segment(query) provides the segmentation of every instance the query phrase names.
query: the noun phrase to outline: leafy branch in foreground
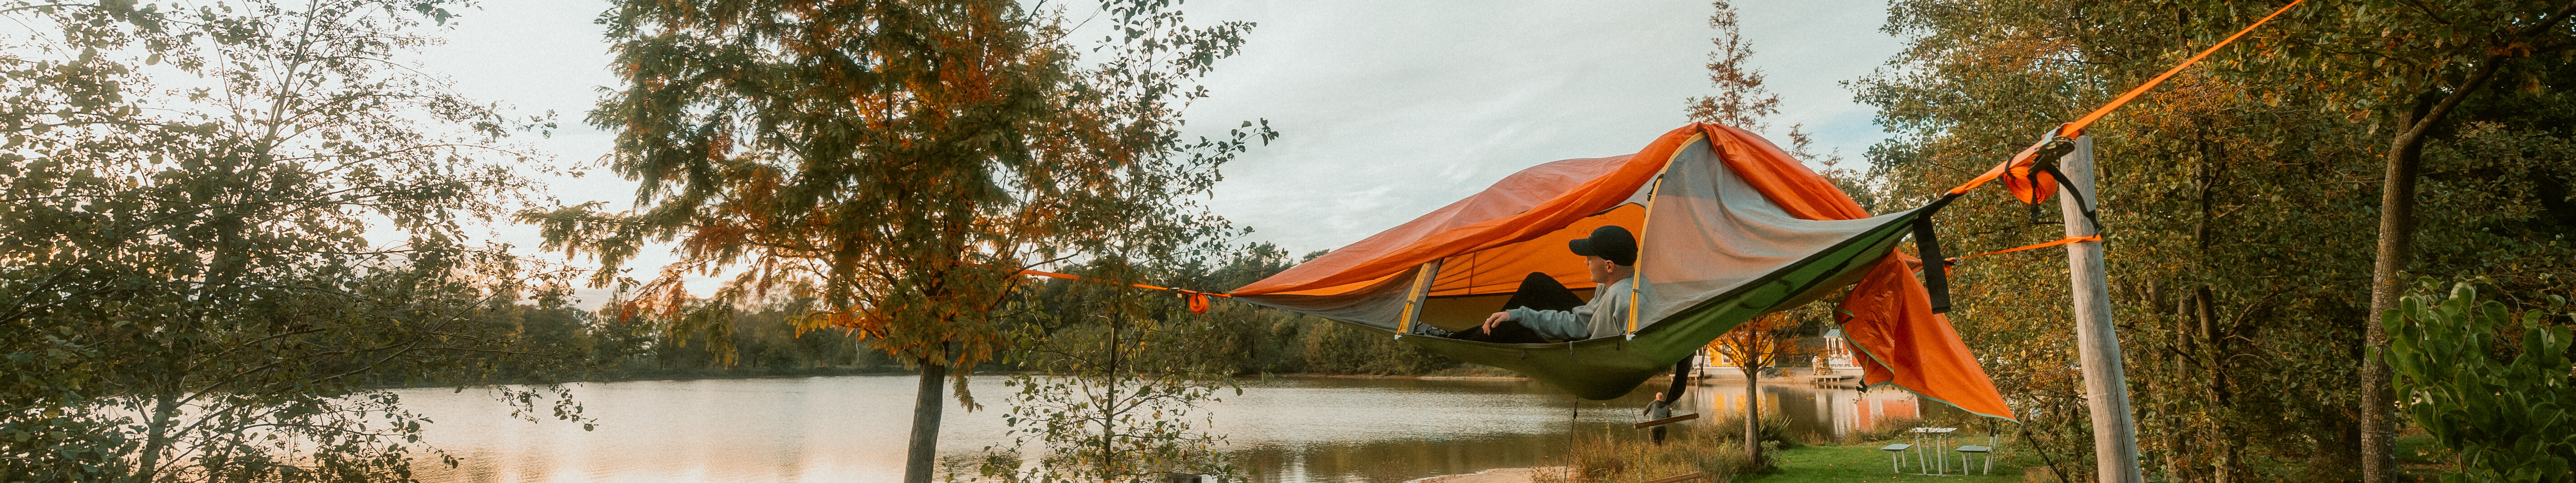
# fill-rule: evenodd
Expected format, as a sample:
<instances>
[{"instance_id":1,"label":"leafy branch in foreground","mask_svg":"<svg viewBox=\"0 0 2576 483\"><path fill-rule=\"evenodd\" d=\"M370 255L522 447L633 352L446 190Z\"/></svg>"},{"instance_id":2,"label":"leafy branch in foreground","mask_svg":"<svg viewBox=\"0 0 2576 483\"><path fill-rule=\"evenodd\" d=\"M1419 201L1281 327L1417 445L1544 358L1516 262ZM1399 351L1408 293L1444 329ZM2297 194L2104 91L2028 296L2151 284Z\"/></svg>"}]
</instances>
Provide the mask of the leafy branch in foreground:
<instances>
[{"instance_id":1,"label":"leafy branch in foreground","mask_svg":"<svg viewBox=\"0 0 2576 483\"><path fill-rule=\"evenodd\" d=\"M1218 450L1223 438L1212 434L1205 404L1219 401L1221 391L1234 387L1231 371L1234 355L1219 351L1225 343L1213 315L1190 313L1176 297L1109 284L1057 280L1038 285L1015 302L1014 348L1007 359L1035 370L1011 377L1005 384L1016 390L1004 419L1016 437L1012 448L987 448L977 474L1007 483L1136 482L1159 480L1164 473L1199 474L1230 482L1241 477ZM1077 273L1103 280L1162 278L1193 270L1131 265L1122 257L1088 263ZM1024 464L1021 455L1035 441L1040 456L1034 464Z\"/></svg>"},{"instance_id":2,"label":"leafy branch in foreground","mask_svg":"<svg viewBox=\"0 0 2576 483\"><path fill-rule=\"evenodd\" d=\"M2461 282L2445 297L2418 294L2403 298L2399 307L2381 318L2390 337L2387 362L2394 371L2396 389L2406 402L2401 411L2446 447L2459 452L2459 472L2443 476L2444 482L2576 482L2570 463L2576 463L2576 375L2571 375L2568 348L2576 338L2568 327L2541 325L2542 319L2565 318L2566 300L2553 296L2549 308L2512 313L2503 303L2479 300L2477 289Z\"/></svg>"},{"instance_id":3,"label":"leafy branch in foreground","mask_svg":"<svg viewBox=\"0 0 2576 483\"><path fill-rule=\"evenodd\" d=\"M558 374L572 365L546 348L529 346L482 315L531 295L559 300L567 273L515 259L501 246L471 246L465 227L503 215L531 186L511 167L533 159L497 141L514 131L545 129L544 119L509 119L400 61L401 53L437 41L424 33L449 16L442 1L322 0L288 3L244 0L139 5L131 1L61 4L0 0L0 16L25 29L0 33L0 75L10 87L0 97L0 219L0 382L0 475L46 481L407 481L423 419L403 410L389 385L492 383L503 366L528 374ZM502 391L527 411L562 392L536 386ZM549 408L559 418L580 419L577 403Z\"/></svg>"}]
</instances>

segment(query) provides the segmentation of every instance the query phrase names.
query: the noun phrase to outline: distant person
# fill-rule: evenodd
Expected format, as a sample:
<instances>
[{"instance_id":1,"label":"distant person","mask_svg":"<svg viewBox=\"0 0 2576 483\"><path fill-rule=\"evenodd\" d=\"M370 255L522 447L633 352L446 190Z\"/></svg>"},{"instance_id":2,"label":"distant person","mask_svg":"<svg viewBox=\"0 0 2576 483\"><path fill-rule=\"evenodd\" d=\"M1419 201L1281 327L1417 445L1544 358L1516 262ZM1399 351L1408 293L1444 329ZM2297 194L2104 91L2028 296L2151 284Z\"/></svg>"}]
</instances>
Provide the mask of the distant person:
<instances>
[{"instance_id":1,"label":"distant person","mask_svg":"<svg viewBox=\"0 0 2576 483\"><path fill-rule=\"evenodd\" d=\"M1540 272L1530 273L1504 306L1507 310L1491 314L1481 326L1446 335L1451 338L1496 343L1549 343L1557 341L1572 341L1622 334L1626 322L1631 281L1637 254L1637 241L1628 230L1618 226L1604 226L1594 230L1587 238L1570 241L1569 248L1573 253L1584 257L1589 278L1596 286L1593 299L1588 303L1550 276Z\"/></svg>"}]
</instances>

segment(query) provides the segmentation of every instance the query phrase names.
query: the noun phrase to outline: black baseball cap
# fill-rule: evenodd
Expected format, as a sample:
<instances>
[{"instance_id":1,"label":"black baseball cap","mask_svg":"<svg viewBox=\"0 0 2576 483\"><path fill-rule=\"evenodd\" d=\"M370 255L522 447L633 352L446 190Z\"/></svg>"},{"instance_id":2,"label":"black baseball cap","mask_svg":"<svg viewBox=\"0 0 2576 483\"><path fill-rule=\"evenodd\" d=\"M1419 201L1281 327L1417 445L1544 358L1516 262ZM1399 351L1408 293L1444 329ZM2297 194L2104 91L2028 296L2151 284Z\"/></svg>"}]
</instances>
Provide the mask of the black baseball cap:
<instances>
[{"instance_id":1,"label":"black baseball cap","mask_svg":"<svg viewBox=\"0 0 2576 483\"><path fill-rule=\"evenodd\" d=\"M1623 266L1633 266L1637 256L1637 244L1632 234L1624 228L1613 225L1607 225L1595 229L1588 238L1571 240L1568 246L1573 253L1584 256L1597 256Z\"/></svg>"}]
</instances>

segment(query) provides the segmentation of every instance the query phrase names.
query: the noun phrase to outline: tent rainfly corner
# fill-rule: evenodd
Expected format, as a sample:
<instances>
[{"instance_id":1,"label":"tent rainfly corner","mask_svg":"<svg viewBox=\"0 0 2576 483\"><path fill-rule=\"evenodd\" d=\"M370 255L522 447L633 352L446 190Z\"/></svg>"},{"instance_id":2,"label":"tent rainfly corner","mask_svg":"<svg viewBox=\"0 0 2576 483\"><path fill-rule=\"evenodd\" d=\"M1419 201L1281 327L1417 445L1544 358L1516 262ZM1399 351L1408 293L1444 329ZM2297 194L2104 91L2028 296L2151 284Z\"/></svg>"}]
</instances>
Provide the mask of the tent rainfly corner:
<instances>
[{"instance_id":1,"label":"tent rainfly corner","mask_svg":"<svg viewBox=\"0 0 2576 483\"><path fill-rule=\"evenodd\" d=\"M1835 186L1759 136L1733 127L1702 123L1669 131L1634 155L1555 161L1524 169L1467 198L1234 291L1232 298L1404 335L1419 323L1457 332L1474 326L1501 307L1528 273L1546 273L1588 298L1593 290L1579 258L1565 252L1566 243L1604 225L1618 225L1638 234L1640 249L1626 334L1550 344L1498 344L1422 336L1397 337L1460 360L1513 370L1592 400L1614 399L1693 354L1713 339L1752 317L1801 305L1855 287L1840 304L1845 341L1863 357L1864 382L1893 385L1980 415L2008 419L2013 415L1915 276L1919 262L1896 247L1915 226L1944 202L1872 217Z\"/></svg>"}]
</instances>

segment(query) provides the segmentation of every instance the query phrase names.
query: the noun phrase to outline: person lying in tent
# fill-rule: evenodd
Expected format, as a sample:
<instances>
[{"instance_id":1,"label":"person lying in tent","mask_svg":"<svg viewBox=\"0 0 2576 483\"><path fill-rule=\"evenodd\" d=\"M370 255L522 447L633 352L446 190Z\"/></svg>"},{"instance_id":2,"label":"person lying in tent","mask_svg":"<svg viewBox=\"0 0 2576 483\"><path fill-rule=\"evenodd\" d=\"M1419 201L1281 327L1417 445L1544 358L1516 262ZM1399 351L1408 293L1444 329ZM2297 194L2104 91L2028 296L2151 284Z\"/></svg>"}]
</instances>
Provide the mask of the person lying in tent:
<instances>
[{"instance_id":1,"label":"person lying in tent","mask_svg":"<svg viewBox=\"0 0 2576 483\"><path fill-rule=\"evenodd\" d=\"M1587 238L1569 241L1569 248L1574 254L1584 256L1587 274L1596 285L1595 297L1587 303L1553 277L1541 272L1530 273L1504 305L1508 310L1491 314L1481 326L1448 335L1452 338L1495 343L1549 343L1555 341L1573 341L1619 334L1626 323L1631 281L1637 254L1636 238L1627 230L1618 226L1604 226L1594 230Z\"/></svg>"}]
</instances>

